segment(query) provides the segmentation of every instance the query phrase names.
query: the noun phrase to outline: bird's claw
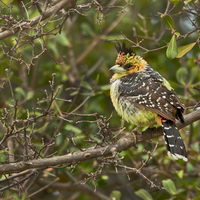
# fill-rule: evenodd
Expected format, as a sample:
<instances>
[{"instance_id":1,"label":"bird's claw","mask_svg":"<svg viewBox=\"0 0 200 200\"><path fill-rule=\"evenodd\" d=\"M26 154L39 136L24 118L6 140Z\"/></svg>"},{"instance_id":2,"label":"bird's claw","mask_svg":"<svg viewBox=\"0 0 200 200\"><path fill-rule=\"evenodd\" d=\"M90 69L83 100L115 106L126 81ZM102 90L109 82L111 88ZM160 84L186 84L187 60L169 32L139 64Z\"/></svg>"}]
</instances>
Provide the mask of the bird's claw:
<instances>
[{"instance_id":1,"label":"bird's claw","mask_svg":"<svg viewBox=\"0 0 200 200\"><path fill-rule=\"evenodd\" d=\"M138 130L142 124L140 122L132 131L132 132L136 132L136 134Z\"/></svg>"},{"instance_id":2,"label":"bird's claw","mask_svg":"<svg viewBox=\"0 0 200 200\"><path fill-rule=\"evenodd\" d=\"M136 145L132 145L136 148L137 148L136 143L137 143L137 139L136 135L139 133L137 132L139 128L141 125L141 123L137 125L138 126L134 128L131 133L133 135L134 139L134 144Z\"/></svg>"}]
</instances>

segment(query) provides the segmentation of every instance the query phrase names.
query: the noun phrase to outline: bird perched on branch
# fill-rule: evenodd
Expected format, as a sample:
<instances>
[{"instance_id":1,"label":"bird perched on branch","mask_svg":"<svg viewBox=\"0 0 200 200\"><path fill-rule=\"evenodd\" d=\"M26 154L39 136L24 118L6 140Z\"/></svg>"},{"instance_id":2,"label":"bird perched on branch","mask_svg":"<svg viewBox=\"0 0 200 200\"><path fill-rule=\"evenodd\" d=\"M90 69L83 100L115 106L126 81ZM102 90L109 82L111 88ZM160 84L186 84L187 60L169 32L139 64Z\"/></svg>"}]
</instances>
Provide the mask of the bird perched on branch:
<instances>
[{"instance_id":1,"label":"bird perched on branch","mask_svg":"<svg viewBox=\"0 0 200 200\"><path fill-rule=\"evenodd\" d=\"M178 96L168 82L156 71L151 68L143 58L135 54L132 49L126 47L125 42L121 45L117 42L116 48L118 55L114 66L109 69L115 73L110 80L111 87L110 94L113 105L118 113L123 119L132 124L151 127L162 125L168 154L176 159L180 158L187 162L187 155L185 147L175 123L176 118L177 119L184 123L183 113L185 109L185 105L181 101Z\"/></svg>"}]
</instances>

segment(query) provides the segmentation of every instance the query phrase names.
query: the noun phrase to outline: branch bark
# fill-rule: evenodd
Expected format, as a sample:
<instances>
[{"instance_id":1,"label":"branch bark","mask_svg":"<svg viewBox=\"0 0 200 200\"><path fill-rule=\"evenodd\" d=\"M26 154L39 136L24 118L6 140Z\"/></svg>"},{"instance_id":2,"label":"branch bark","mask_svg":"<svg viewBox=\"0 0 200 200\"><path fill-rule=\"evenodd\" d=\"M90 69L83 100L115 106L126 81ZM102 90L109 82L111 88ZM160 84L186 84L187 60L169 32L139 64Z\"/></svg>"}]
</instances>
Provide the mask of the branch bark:
<instances>
[{"instance_id":1,"label":"branch bark","mask_svg":"<svg viewBox=\"0 0 200 200\"><path fill-rule=\"evenodd\" d=\"M37 24L38 22L43 21L48 18L55 15L58 11L66 7L75 6L77 0L63 0L55 5L51 8L47 10L48 11L42 13L42 15L39 15L28 21L24 22L21 23L16 26L18 27L14 27L13 30L7 30L1 33L0 34L0 40L4 39L19 32L20 30L27 29L27 27L33 26Z\"/></svg>"},{"instance_id":2,"label":"branch bark","mask_svg":"<svg viewBox=\"0 0 200 200\"><path fill-rule=\"evenodd\" d=\"M144 131L140 134L137 134L135 138L135 136L131 134L121 138L114 144L110 144L104 147L96 148L93 147L89 148L85 151L79 151L62 156L50 158L47 158L35 160L25 162L23 161L20 162L3 165L0 168L0 174L19 172L29 169L37 168L41 168L59 165L62 164L71 163L75 163L88 160L99 157L111 155L115 153L123 151L128 149L137 144L154 138L163 135L162 129L163 128L160 127L156 128L149 128ZM181 122L177 122L177 126L179 130L180 129L200 119L200 110L197 110L193 112L184 116L185 120L185 122L183 125Z\"/></svg>"}]
</instances>

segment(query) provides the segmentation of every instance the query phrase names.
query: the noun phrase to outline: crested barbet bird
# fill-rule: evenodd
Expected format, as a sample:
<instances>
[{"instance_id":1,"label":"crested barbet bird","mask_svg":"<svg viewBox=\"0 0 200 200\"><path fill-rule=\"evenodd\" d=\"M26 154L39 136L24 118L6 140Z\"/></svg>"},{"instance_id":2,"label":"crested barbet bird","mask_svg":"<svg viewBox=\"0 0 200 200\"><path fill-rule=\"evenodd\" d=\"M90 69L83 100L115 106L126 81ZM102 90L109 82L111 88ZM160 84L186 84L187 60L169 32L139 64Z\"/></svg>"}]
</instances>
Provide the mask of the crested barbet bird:
<instances>
[{"instance_id":1,"label":"crested barbet bird","mask_svg":"<svg viewBox=\"0 0 200 200\"><path fill-rule=\"evenodd\" d=\"M114 66L109 69L115 73L110 80L110 94L113 105L120 116L126 121L138 126L138 125L152 127L162 125L168 155L176 159L180 158L187 162L187 155L185 147L175 122L176 119L184 123L183 113L185 109L185 105L183 104L178 96L165 78L162 77L157 71L153 70L147 62L141 57L135 54L132 49L126 47L125 42L121 45L117 42L116 48L118 55Z\"/></svg>"}]
</instances>

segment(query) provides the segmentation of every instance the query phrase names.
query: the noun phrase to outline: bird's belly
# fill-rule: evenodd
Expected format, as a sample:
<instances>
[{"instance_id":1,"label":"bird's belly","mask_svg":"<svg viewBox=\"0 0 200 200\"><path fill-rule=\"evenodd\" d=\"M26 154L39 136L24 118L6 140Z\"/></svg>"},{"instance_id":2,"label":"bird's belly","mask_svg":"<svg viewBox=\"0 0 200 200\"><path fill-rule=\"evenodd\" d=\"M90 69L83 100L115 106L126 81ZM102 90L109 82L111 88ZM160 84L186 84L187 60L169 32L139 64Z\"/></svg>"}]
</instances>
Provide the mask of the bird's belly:
<instances>
[{"instance_id":1,"label":"bird's belly","mask_svg":"<svg viewBox=\"0 0 200 200\"><path fill-rule=\"evenodd\" d=\"M123 119L132 124L136 125L140 124L143 126L148 126L150 127L159 125L158 120L157 121L158 115L155 113L150 111L150 110L143 108L145 109L140 109L134 106L134 104L128 100L125 100L125 98L120 98L118 104L120 104L116 107L118 107L117 111L123 118Z\"/></svg>"},{"instance_id":2,"label":"bird's belly","mask_svg":"<svg viewBox=\"0 0 200 200\"><path fill-rule=\"evenodd\" d=\"M110 94L113 105L120 116L122 116L123 119L130 123L135 125L142 124L142 126L148 126L150 127L160 125L160 123L158 123L158 115L155 113L147 109L140 109L136 107L135 108L134 102L129 99L130 98L120 96L119 88L120 82L119 78L118 80L115 81L111 86Z\"/></svg>"}]
</instances>

